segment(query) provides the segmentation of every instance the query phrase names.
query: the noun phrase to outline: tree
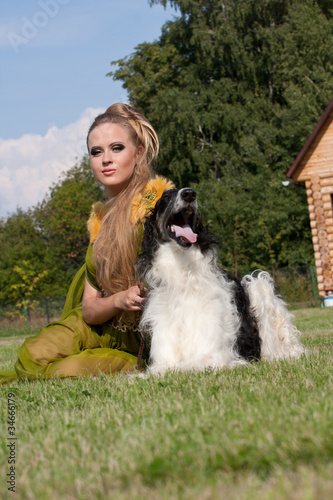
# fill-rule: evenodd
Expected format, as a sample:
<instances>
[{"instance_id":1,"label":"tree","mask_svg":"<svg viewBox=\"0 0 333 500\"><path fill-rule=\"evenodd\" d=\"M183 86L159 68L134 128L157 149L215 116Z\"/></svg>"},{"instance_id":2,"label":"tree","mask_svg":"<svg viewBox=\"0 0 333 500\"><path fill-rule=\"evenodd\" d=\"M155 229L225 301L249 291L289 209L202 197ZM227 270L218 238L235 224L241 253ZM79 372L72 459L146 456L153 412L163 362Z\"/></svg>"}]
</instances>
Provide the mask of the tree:
<instances>
[{"instance_id":1,"label":"tree","mask_svg":"<svg viewBox=\"0 0 333 500\"><path fill-rule=\"evenodd\" d=\"M52 186L49 193L44 199L33 211L34 226L39 230L40 236L46 249L44 257L48 274L48 294L65 294L72 279L84 261L89 239L87 228L87 223L93 203L105 198L102 189L93 176L88 160L85 156L80 163L69 170L60 178L58 183Z\"/></svg>"},{"instance_id":2,"label":"tree","mask_svg":"<svg viewBox=\"0 0 333 500\"><path fill-rule=\"evenodd\" d=\"M17 310L16 313L20 315L27 323L30 322L31 316L31 311L37 304L34 298L39 287L40 283L47 274L47 269L38 273L36 271L29 261L23 260L21 266L15 265L13 269L15 283L11 285L11 293L9 298L15 301Z\"/></svg>"},{"instance_id":3,"label":"tree","mask_svg":"<svg viewBox=\"0 0 333 500\"><path fill-rule=\"evenodd\" d=\"M86 225L93 203L105 198L102 190L93 177L87 158L83 158L80 164L75 166L67 172L51 187L49 192L41 203L25 212L20 209L6 219L0 220L0 275L1 285L0 300L18 300L18 295L24 298L28 288L28 283L31 279L30 296L65 295L73 277L84 262L89 239Z\"/></svg>"},{"instance_id":4,"label":"tree","mask_svg":"<svg viewBox=\"0 0 333 500\"><path fill-rule=\"evenodd\" d=\"M46 244L40 239L40 234L34 225L31 211L24 212L23 210L19 209L6 220L1 219L0 226L0 277L1 283L0 300L4 300L9 298L13 298L13 287L17 282L17 276L14 272L15 266L21 266L22 261L27 261L34 270L37 275L45 270L45 260Z\"/></svg>"},{"instance_id":5,"label":"tree","mask_svg":"<svg viewBox=\"0 0 333 500\"><path fill-rule=\"evenodd\" d=\"M164 25L159 41L139 45L130 57L111 63L118 67L108 75L121 82L128 91L131 103L142 110L157 129L161 143L159 171L174 180L179 187L190 185L198 188L204 213L212 222L212 226L224 244L221 256L232 267L256 263L269 267L271 257L261 244L266 234L258 222L264 221L275 243L275 251L281 265L309 262L313 257L305 193L301 190L288 191L281 186L282 180L332 96L333 86L333 2L309 0L226 0L222 2L215 0L169 0L170 4L177 9L178 17ZM150 4L166 4L168 0L151 0Z\"/></svg>"}]
</instances>

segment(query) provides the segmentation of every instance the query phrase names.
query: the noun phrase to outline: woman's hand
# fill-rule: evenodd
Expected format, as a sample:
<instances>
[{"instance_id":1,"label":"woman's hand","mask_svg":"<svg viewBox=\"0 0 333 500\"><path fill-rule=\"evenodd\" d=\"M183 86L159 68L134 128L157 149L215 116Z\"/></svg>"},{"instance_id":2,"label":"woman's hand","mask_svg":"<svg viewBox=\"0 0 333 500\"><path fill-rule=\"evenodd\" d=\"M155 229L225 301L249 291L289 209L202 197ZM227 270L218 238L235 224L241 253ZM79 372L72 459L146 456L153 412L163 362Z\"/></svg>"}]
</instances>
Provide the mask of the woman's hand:
<instances>
[{"instance_id":1,"label":"woman's hand","mask_svg":"<svg viewBox=\"0 0 333 500\"><path fill-rule=\"evenodd\" d=\"M88 324L93 325L102 324L108 321L117 314L122 311L140 311L142 308L146 299L140 296L140 290L139 286L134 286L122 292L116 293L108 297L103 297L100 292L92 287L86 279L82 304L82 312L84 321ZM147 289L143 288L143 294L146 294Z\"/></svg>"},{"instance_id":2,"label":"woman's hand","mask_svg":"<svg viewBox=\"0 0 333 500\"><path fill-rule=\"evenodd\" d=\"M140 289L138 286L134 286L124 291L114 294L114 299L116 307L122 310L129 311L139 311L143 308L146 298L140 296ZM147 290L144 287L144 293L146 294Z\"/></svg>"}]
</instances>

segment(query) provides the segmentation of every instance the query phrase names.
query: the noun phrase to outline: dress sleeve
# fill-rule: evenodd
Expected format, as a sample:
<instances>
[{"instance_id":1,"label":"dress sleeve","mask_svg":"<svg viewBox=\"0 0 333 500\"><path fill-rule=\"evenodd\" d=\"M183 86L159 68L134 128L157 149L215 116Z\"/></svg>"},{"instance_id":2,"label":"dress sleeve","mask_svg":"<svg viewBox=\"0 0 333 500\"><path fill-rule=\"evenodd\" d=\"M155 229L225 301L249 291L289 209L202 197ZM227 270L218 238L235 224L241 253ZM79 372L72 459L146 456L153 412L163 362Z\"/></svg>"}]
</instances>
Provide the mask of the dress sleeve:
<instances>
[{"instance_id":1,"label":"dress sleeve","mask_svg":"<svg viewBox=\"0 0 333 500\"><path fill-rule=\"evenodd\" d=\"M100 287L98 285L96 277L96 266L92 253L92 243L90 243L87 250L86 257L86 278L90 285L95 289L100 291Z\"/></svg>"},{"instance_id":2,"label":"dress sleeve","mask_svg":"<svg viewBox=\"0 0 333 500\"><path fill-rule=\"evenodd\" d=\"M62 313L61 317L61 321L65 319L69 313L71 313L73 310L82 305L83 291L84 293L85 277L86 277L91 285L96 289L99 290L96 278L96 267L93 260L92 255L92 244L89 244L86 256L86 262L75 275L67 293L65 304Z\"/></svg>"},{"instance_id":3,"label":"dress sleeve","mask_svg":"<svg viewBox=\"0 0 333 500\"><path fill-rule=\"evenodd\" d=\"M81 306L83 297L85 278L85 271L86 265L84 264L79 270L74 277L68 290L64 307L62 313L61 318L62 322L67 316L69 314L76 308Z\"/></svg>"}]
</instances>

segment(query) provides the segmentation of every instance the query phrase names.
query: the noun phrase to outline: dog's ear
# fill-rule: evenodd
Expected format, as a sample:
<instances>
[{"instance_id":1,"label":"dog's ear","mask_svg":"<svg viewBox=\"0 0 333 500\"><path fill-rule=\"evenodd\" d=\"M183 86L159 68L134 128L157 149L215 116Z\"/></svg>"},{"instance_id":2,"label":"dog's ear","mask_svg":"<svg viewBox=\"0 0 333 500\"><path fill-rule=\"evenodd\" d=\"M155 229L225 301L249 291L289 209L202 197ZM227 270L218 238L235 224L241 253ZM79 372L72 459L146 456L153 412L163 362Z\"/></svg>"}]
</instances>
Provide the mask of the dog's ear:
<instances>
[{"instance_id":1,"label":"dog's ear","mask_svg":"<svg viewBox=\"0 0 333 500\"><path fill-rule=\"evenodd\" d=\"M144 230L142 242L141 247L141 251L138 258L137 265L137 272L139 277L143 279L145 275L151 267L153 258L158 246L157 234L156 229L156 207L152 212L146 219L144 225Z\"/></svg>"}]
</instances>

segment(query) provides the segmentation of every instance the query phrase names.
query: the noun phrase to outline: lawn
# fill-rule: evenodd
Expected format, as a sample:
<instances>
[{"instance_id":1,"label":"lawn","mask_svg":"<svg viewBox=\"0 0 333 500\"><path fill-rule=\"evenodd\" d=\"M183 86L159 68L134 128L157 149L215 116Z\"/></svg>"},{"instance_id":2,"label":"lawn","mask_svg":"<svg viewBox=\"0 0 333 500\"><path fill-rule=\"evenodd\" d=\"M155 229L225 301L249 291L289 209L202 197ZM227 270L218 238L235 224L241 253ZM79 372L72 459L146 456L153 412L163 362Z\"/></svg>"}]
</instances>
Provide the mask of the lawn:
<instances>
[{"instance_id":1,"label":"lawn","mask_svg":"<svg viewBox=\"0 0 333 500\"><path fill-rule=\"evenodd\" d=\"M15 383L1 387L1 429L2 441L0 498L41 500L170 499L192 500L227 499L258 500L262 499L321 500L333 498L333 363L332 358L333 332L333 308L295 310L295 320L310 354L300 360L258 364L232 370L227 369L214 373L168 374L162 377L141 378L124 375L91 379L42 381L27 383ZM1 336L0 369L9 369L13 364L17 347L29 332L27 328L22 332L12 330ZM7 490L6 478L10 471L9 463L8 394L15 400L15 493Z\"/></svg>"}]
</instances>

